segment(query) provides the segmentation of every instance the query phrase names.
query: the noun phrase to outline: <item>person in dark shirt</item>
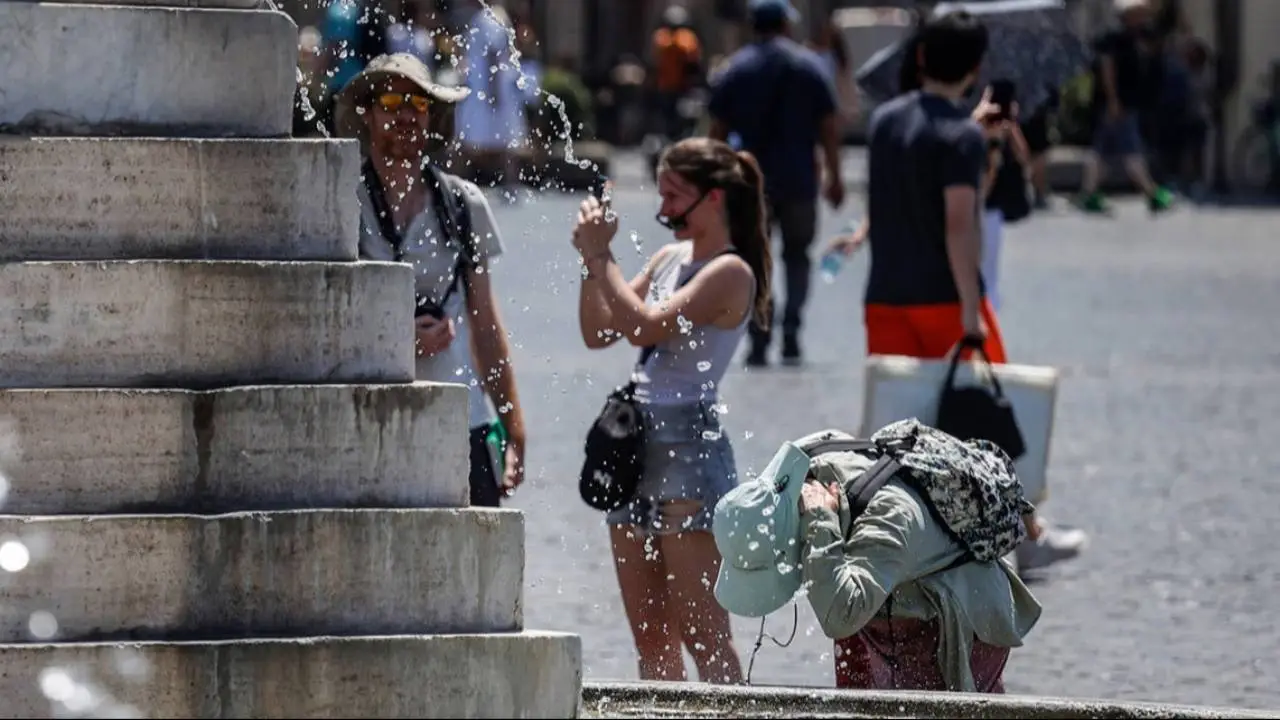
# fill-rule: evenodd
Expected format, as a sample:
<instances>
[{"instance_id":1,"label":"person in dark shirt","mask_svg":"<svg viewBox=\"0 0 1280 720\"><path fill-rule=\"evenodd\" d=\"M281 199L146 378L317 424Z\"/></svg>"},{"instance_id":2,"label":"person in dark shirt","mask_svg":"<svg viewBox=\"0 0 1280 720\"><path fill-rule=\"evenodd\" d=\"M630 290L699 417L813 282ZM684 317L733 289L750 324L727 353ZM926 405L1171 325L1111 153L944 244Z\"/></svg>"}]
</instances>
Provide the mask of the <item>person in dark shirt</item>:
<instances>
[{"instance_id":1,"label":"person in dark shirt","mask_svg":"<svg viewBox=\"0 0 1280 720\"><path fill-rule=\"evenodd\" d=\"M1103 212L1107 210L1105 200L1098 190L1102 158L1121 158L1129 177L1147 197L1150 210L1157 213L1172 206L1172 193L1157 185L1151 177L1142 141L1140 119L1141 113L1158 99L1160 57L1149 0L1115 0L1115 7L1121 22L1121 28L1105 33L1097 42L1093 106L1095 131L1092 150L1086 155L1079 206L1087 212Z\"/></svg>"},{"instance_id":2,"label":"person in dark shirt","mask_svg":"<svg viewBox=\"0 0 1280 720\"><path fill-rule=\"evenodd\" d=\"M784 364L798 364L801 359L799 336L811 278L810 247L816 235L820 176L815 157L815 145L822 148L825 182L822 193L833 208L841 205L845 196L840 164L840 135L835 88L816 54L785 36L797 13L787 0L751 0L750 7L756 40L736 52L713 83L708 109L712 119L709 136L726 141L732 132L740 136L743 148L756 155L764 173L770 225L778 225L782 236L782 263L785 269L787 294L782 319ZM771 329L752 326L749 366L765 366L772 334Z\"/></svg>"},{"instance_id":3,"label":"person in dark shirt","mask_svg":"<svg viewBox=\"0 0 1280 720\"><path fill-rule=\"evenodd\" d=\"M1007 363L997 318L981 279L982 241L979 219L981 208L996 196L1001 165L988 160L1000 150L999 139L1013 134L1017 113L990 103L989 89L970 115L960 109L960 101L975 81L987 44L986 29L971 15L961 10L930 19L920 31L917 57L920 67L919 89L909 91L875 109L870 120L868 135L868 213L857 232L837 239L831 245L848 254L864 242L870 246L870 265L864 305L868 355L901 355L927 359L943 359L967 336L980 337L985 354L992 363ZM1032 512L1024 518L1029 535L1017 551L1019 571L1031 570L1079 555L1088 537L1079 529L1054 527Z\"/></svg>"},{"instance_id":4,"label":"person in dark shirt","mask_svg":"<svg viewBox=\"0 0 1280 720\"><path fill-rule=\"evenodd\" d=\"M869 124L867 222L871 261L864 301L869 354L943 357L965 336L984 336L984 347L992 362L1004 362L1005 354L995 317L985 297L980 275L981 235L978 221L987 166L988 133L995 137L1004 127L997 108L984 100L972 116L959 106L962 99L974 82L987 46L986 27L966 12L954 12L931 20L920 30L920 89L907 92L875 109Z\"/></svg>"}]
</instances>

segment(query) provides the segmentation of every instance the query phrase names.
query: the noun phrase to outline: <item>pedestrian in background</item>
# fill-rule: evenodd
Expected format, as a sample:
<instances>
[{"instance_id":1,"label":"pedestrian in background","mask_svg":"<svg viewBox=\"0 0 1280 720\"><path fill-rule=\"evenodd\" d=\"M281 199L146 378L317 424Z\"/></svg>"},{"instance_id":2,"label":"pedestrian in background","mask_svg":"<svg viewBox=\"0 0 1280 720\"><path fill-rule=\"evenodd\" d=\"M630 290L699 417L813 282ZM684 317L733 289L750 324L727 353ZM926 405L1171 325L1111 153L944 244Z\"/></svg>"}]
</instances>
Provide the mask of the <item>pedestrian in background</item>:
<instances>
[{"instance_id":1,"label":"pedestrian in background","mask_svg":"<svg viewBox=\"0 0 1280 720\"><path fill-rule=\"evenodd\" d=\"M782 240L781 260L786 280L786 297L782 318L782 362L793 365L803 362L800 335L812 274L810 249L817 232L819 184L828 203L835 209L843 204L845 191L840 161L841 131L835 88L816 54L787 37L792 24L800 17L788 0L752 0L749 4L755 40L732 55L713 83L709 111L712 119L709 136L726 142L732 133L740 137L741 147L757 157L764 172L769 224L779 228ZM759 367L767 365L773 325L752 328L748 366ZM815 147L822 149L823 173L814 162Z\"/></svg>"}]
</instances>

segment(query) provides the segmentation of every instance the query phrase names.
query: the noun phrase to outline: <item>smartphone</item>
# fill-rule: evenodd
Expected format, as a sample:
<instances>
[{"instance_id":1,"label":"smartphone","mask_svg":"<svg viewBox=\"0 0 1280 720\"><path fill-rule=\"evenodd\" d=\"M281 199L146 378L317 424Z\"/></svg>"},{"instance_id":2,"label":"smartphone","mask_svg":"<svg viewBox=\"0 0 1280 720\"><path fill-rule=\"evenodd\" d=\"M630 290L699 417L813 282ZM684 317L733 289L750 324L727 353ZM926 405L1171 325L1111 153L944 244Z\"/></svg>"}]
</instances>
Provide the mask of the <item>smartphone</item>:
<instances>
[{"instance_id":1,"label":"smartphone","mask_svg":"<svg viewBox=\"0 0 1280 720\"><path fill-rule=\"evenodd\" d=\"M1012 106L1015 101L1016 90L1016 86L1013 81L1004 79L996 80L991 83L991 102L1000 107L999 119L1005 120L1011 117Z\"/></svg>"},{"instance_id":2,"label":"smartphone","mask_svg":"<svg viewBox=\"0 0 1280 720\"><path fill-rule=\"evenodd\" d=\"M611 187L611 182L603 175L598 175L591 185L590 190L591 194L602 202L606 201L607 190Z\"/></svg>"}]
</instances>

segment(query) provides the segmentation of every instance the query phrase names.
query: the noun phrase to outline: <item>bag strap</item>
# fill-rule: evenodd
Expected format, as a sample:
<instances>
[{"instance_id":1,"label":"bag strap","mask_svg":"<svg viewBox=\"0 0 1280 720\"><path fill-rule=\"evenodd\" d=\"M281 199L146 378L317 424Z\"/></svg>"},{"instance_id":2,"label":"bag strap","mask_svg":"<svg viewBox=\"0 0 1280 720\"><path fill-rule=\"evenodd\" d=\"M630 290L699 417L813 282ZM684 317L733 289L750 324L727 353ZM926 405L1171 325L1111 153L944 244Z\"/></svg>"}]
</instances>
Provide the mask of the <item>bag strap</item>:
<instances>
[{"instance_id":1,"label":"bag strap","mask_svg":"<svg viewBox=\"0 0 1280 720\"><path fill-rule=\"evenodd\" d=\"M870 468L866 470L852 483L846 489L846 496L850 506L851 514L851 522L856 521L867 508L875 494L901 469L901 465L892 454L883 454Z\"/></svg>"},{"instance_id":2,"label":"bag strap","mask_svg":"<svg viewBox=\"0 0 1280 720\"><path fill-rule=\"evenodd\" d=\"M950 363L943 387L944 392L954 389L955 376L962 357L963 350L971 348L986 366L988 377L997 397L1004 398L1003 388L997 377L991 362L985 351L984 342L978 342L976 338L966 337L960 340L952 350Z\"/></svg>"},{"instance_id":3,"label":"bag strap","mask_svg":"<svg viewBox=\"0 0 1280 720\"><path fill-rule=\"evenodd\" d=\"M428 164L424 169L423 180L427 188L435 215L445 237L458 245L458 257L453 270L453 276L439 304L442 308L455 291L460 282L465 286L472 265L475 246L471 231L470 215L465 200L455 188L448 187L449 183L445 174ZM362 177L378 225L378 229L384 240L392 246L395 262L404 262L407 254L406 241L395 225L384 189L371 160L367 159L362 168Z\"/></svg>"}]
</instances>

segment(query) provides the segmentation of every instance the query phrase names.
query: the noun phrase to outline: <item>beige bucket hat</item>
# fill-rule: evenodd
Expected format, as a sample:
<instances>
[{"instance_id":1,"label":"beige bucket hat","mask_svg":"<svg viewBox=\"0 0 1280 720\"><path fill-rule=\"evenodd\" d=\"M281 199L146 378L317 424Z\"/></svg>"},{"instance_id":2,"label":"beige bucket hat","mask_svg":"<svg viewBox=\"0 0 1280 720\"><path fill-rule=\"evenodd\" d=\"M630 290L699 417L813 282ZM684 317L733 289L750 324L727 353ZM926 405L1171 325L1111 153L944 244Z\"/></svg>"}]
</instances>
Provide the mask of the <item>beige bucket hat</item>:
<instances>
[{"instance_id":1,"label":"beige bucket hat","mask_svg":"<svg viewBox=\"0 0 1280 720\"><path fill-rule=\"evenodd\" d=\"M347 83L335 98L335 130L339 136L359 139L363 148L367 142L367 127L358 109L368 106L378 88L395 79L402 78L411 82L437 103L446 107L432 109L430 117L430 132L435 150L453 137L454 107L471 93L468 88L448 86L434 82L430 70L420 59L406 53L380 55L369 62L367 66Z\"/></svg>"}]
</instances>

